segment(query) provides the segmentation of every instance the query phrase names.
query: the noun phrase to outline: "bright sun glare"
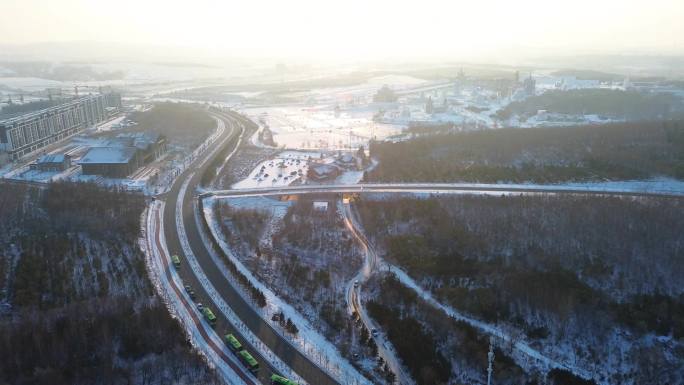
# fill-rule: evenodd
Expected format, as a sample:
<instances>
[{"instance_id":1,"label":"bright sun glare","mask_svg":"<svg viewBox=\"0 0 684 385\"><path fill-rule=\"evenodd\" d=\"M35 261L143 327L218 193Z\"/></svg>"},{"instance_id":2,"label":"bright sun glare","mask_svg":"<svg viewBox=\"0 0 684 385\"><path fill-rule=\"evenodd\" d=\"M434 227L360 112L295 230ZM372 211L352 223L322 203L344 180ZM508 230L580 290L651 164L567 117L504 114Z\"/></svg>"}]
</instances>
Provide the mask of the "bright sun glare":
<instances>
[{"instance_id":1,"label":"bright sun glare","mask_svg":"<svg viewBox=\"0 0 684 385\"><path fill-rule=\"evenodd\" d=\"M219 56L256 56L327 57L359 59L392 56L449 56L512 55L529 50L545 53L590 52L617 52L642 49L671 53L682 49L684 2L676 0L641 1L625 0L590 1L492 0L469 2L429 0L419 1L323 1L307 0L285 1L266 0L250 1L158 1L123 0L105 5L98 1L74 0L28 0L9 2L0 15L0 43L27 43L51 41L102 41L191 47L212 51ZM37 24L51 27L36 28Z\"/></svg>"}]
</instances>

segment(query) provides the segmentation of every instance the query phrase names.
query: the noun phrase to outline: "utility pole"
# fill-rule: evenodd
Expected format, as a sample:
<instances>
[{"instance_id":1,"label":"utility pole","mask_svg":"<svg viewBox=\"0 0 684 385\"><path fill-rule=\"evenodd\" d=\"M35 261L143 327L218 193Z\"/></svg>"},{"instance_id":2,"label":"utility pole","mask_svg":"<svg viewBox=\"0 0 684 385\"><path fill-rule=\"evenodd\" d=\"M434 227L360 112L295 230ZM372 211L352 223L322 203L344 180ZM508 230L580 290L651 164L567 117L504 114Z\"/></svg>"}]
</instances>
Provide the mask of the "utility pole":
<instances>
[{"instance_id":1,"label":"utility pole","mask_svg":"<svg viewBox=\"0 0 684 385\"><path fill-rule=\"evenodd\" d=\"M494 340L493 342L493 337L490 337L490 343L488 355L488 366L487 370L488 376L487 385L491 385L491 382L493 370L493 366L494 356L493 346Z\"/></svg>"}]
</instances>

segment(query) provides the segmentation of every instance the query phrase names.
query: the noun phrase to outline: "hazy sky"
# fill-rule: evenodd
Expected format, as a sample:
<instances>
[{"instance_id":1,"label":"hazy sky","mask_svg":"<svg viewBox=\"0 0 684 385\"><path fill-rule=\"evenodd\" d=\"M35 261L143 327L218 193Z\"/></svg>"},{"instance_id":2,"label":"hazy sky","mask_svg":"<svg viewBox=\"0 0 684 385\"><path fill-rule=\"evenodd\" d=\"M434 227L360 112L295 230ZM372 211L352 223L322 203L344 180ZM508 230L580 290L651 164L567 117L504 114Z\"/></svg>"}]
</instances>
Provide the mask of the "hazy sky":
<instances>
[{"instance_id":1,"label":"hazy sky","mask_svg":"<svg viewBox=\"0 0 684 385\"><path fill-rule=\"evenodd\" d=\"M235 56L265 55L270 56L298 56L355 57L401 56L408 57L443 56L465 57L493 53L503 54L534 51L538 53L589 52L622 53L630 52L684 53L684 0L494 0L448 1L426 0L405 1L397 0L334 1L316 0L187 1L171 0L127 0L105 1L69 0L0 0L0 43L27 43L61 41L97 41L197 47Z\"/></svg>"}]
</instances>

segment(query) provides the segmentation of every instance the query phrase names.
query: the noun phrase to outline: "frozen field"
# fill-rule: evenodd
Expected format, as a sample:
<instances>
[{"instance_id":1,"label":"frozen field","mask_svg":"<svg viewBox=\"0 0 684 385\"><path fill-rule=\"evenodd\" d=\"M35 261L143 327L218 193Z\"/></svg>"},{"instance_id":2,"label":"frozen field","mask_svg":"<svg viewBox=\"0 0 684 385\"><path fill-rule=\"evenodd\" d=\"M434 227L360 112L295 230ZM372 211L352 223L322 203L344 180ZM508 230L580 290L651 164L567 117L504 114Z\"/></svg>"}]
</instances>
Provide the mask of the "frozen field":
<instances>
[{"instance_id":1,"label":"frozen field","mask_svg":"<svg viewBox=\"0 0 684 385\"><path fill-rule=\"evenodd\" d=\"M383 139L401 132L404 126L372 122L373 110L366 108L359 108L342 111L336 116L333 105L319 105L312 107L297 105L265 108L249 108L242 111L256 122L264 121L272 132L277 146L292 149L319 150L332 150L357 148L361 145L367 146L371 138Z\"/></svg>"},{"instance_id":2,"label":"frozen field","mask_svg":"<svg viewBox=\"0 0 684 385\"><path fill-rule=\"evenodd\" d=\"M389 75L369 79L367 82L352 86L315 89L305 93L297 93L296 97L304 103L278 106L245 108L241 111L257 122L263 122L272 130L277 146L289 149L330 150L357 148L361 145L366 146L371 138L383 139L401 133L405 125L373 122L373 115L386 106L372 104L373 97L380 88L387 85L397 92L406 92L432 85L427 81L407 76ZM339 111L334 110L339 105Z\"/></svg>"}]
</instances>

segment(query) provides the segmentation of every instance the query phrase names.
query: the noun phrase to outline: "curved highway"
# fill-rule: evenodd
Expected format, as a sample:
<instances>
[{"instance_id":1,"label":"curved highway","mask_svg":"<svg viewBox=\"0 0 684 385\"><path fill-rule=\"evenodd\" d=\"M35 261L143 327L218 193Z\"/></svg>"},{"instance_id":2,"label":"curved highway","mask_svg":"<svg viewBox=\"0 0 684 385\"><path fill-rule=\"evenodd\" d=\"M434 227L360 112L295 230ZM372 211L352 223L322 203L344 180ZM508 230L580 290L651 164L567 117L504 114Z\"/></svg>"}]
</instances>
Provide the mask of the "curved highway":
<instances>
[{"instance_id":1,"label":"curved highway","mask_svg":"<svg viewBox=\"0 0 684 385\"><path fill-rule=\"evenodd\" d=\"M339 384L329 374L312 362L272 328L268 323L264 321L251 305L246 302L241 295L221 272L219 268L214 262L208 249L201 236L201 224L196 220L195 211L198 202L195 191L200 184L203 172L211 165L214 158L223 152L218 148L230 144L244 128L245 122L242 117L230 114L219 114L218 117L228 124L229 128L206 151L208 155L195 161L182 173L178 176L169 192L164 194L166 202L163 217L164 232L169 252L180 256L185 256L177 226L183 226L191 250L206 276L224 300L253 334L287 365L310 384L330 385ZM185 283L191 285L197 294L197 301L211 307L218 318L216 326L217 333L231 332L240 338L242 334L230 324L221 312L217 311L218 307L204 290L197 277L187 263L182 263L179 272ZM274 370L252 345L250 347L246 338L239 339L262 365L259 376L262 383L269 383L268 377ZM177 206L181 207L181 215L182 223L176 223ZM186 182L188 187L181 188Z\"/></svg>"},{"instance_id":2,"label":"curved highway","mask_svg":"<svg viewBox=\"0 0 684 385\"><path fill-rule=\"evenodd\" d=\"M244 366L235 355L229 354L223 344L215 342L215 338L211 336L214 332L196 308L195 304L184 290L181 284L177 283L173 276L178 273L177 268L171 266L170 257L164 250L162 238L160 231L161 225L161 212L159 208L162 204L152 204L149 209L147 222L148 249L153 267L155 265L160 278L164 280L166 284L160 284L160 288L165 286L171 296L178 298L178 305L184 309L175 309L179 316L184 310L188 316L179 318L189 319L193 326L187 325L185 327L194 327L203 343L214 352L215 357L231 369L227 373L221 368L217 369L226 375L239 377L240 381L247 385L258 385L258 381Z\"/></svg>"}]
</instances>

